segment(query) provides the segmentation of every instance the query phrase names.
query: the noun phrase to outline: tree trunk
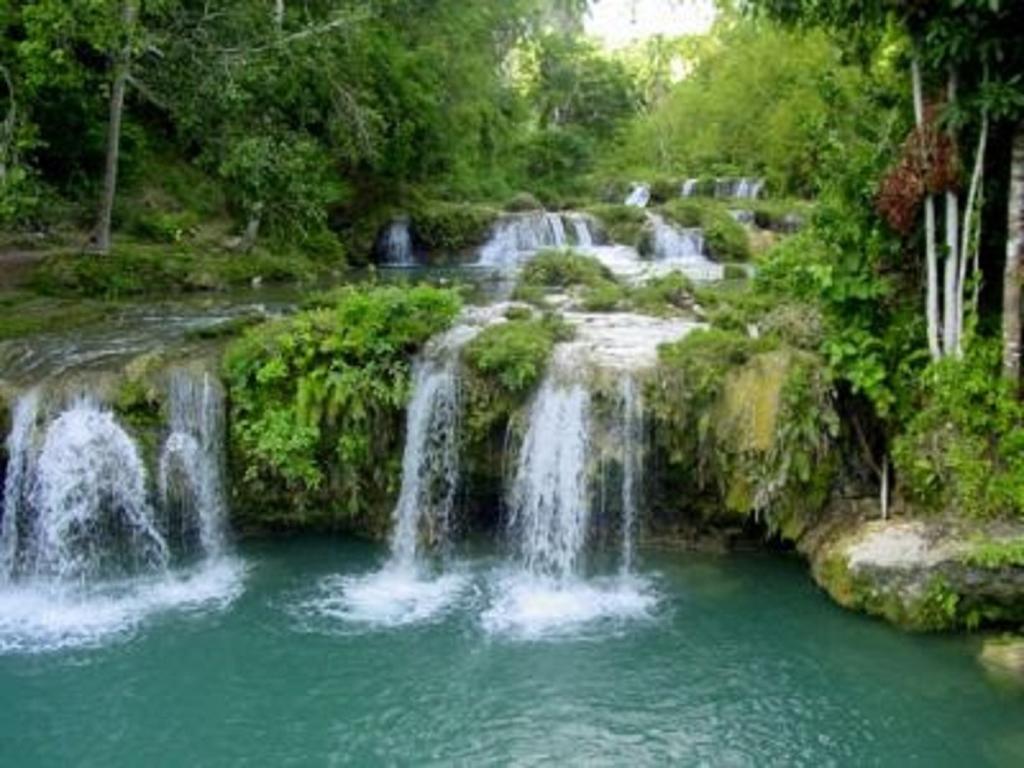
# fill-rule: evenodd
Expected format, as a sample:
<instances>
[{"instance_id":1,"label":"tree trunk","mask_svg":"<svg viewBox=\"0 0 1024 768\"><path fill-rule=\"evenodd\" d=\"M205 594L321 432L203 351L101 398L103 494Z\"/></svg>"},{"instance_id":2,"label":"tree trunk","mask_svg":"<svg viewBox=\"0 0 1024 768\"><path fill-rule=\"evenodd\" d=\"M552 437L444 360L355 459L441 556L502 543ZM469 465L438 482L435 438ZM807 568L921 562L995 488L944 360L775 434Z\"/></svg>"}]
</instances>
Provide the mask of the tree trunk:
<instances>
[{"instance_id":1,"label":"tree trunk","mask_svg":"<svg viewBox=\"0 0 1024 768\"><path fill-rule=\"evenodd\" d=\"M939 313L938 278L936 243L935 198L929 194L925 200L926 269L927 275L926 305L927 335L929 348L932 358L936 360L942 357L942 350L940 344L939 326L940 322ZM912 65L913 98L916 124L919 130L924 127L924 112L922 82L919 61L915 54Z\"/></svg>"},{"instance_id":2,"label":"tree trunk","mask_svg":"<svg viewBox=\"0 0 1024 768\"><path fill-rule=\"evenodd\" d=\"M960 274L957 282L958 328L958 345L955 351L958 357L962 355L962 351L965 312L964 303L964 295L967 273L967 263L973 252L973 262L975 275L978 270L978 259L977 255L980 245L981 212L978 197L983 175L989 127L988 111L983 111L978 143L975 153L974 164L964 214L960 260ZM975 289L973 311L977 312L977 289Z\"/></svg>"},{"instance_id":3,"label":"tree trunk","mask_svg":"<svg viewBox=\"0 0 1024 768\"><path fill-rule=\"evenodd\" d=\"M1019 381L1021 349L1021 263L1024 258L1024 201L1024 120L1016 126L1012 151L1011 180L1008 198L1008 222L1007 247L1003 294L1003 375L1015 384Z\"/></svg>"},{"instance_id":4,"label":"tree trunk","mask_svg":"<svg viewBox=\"0 0 1024 768\"><path fill-rule=\"evenodd\" d=\"M116 54L110 102L104 177L97 222L93 238L93 248L97 253L106 254L110 252L112 216L117 184L122 119L125 93L131 58L131 47L129 43ZM126 35L130 35L137 13L136 0L124 0L121 10L121 22Z\"/></svg>"},{"instance_id":5,"label":"tree trunk","mask_svg":"<svg viewBox=\"0 0 1024 768\"><path fill-rule=\"evenodd\" d=\"M285 12L285 0L275 0L274 9L274 22L276 30L280 33L283 28Z\"/></svg>"},{"instance_id":6,"label":"tree trunk","mask_svg":"<svg viewBox=\"0 0 1024 768\"><path fill-rule=\"evenodd\" d=\"M957 282L960 270L959 227L959 201L957 189L949 189L945 195L945 230L946 250L944 268L943 301L943 350L945 355L952 355L959 346L957 335L961 323L958 315L957 294ZM955 71L949 70L947 95L950 106L956 101L957 81ZM956 139L954 131L950 129L949 134L950 141L955 145Z\"/></svg>"}]
</instances>

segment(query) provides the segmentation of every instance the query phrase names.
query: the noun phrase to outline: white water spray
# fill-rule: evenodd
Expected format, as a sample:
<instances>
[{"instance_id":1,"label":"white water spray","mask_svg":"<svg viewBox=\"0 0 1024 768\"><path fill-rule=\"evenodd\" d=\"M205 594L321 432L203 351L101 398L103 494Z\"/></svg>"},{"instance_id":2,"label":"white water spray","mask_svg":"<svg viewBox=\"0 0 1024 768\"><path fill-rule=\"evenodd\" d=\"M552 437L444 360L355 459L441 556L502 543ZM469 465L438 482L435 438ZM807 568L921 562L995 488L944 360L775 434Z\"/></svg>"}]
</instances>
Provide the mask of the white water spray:
<instances>
[{"instance_id":1,"label":"white water spray","mask_svg":"<svg viewBox=\"0 0 1024 768\"><path fill-rule=\"evenodd\" d=\"M407 267L415 265L410 227L408 219L395 219L382 231L378 243L378 252L386 265L392 266Z\"/></svg>"},{"instance_id":2,"label":"white water spray","mask_svg":"<svg viewBox=\"0 0 1024 768\"><path fill-rule=\"evenodd\" d=\"M649 185L640 183L636 183L632 185L629 193L624 201L624 205L641 208L646 208L650 201L651 197L651 193Z\"/></svg>"},{"instance_id":3,"label":"white water spray","mask_svg":"<svg viewBox=\"0 0 1024 768\"><path fill-rule=\"evenodd\" d=\"M513 268L543 248L565 248L568 244L565 226L561 214L544 212L531 212L527 213L508 215L499 220L490 239L482 247L477 265L505 270Z\"/></svg>"}]
</instances>

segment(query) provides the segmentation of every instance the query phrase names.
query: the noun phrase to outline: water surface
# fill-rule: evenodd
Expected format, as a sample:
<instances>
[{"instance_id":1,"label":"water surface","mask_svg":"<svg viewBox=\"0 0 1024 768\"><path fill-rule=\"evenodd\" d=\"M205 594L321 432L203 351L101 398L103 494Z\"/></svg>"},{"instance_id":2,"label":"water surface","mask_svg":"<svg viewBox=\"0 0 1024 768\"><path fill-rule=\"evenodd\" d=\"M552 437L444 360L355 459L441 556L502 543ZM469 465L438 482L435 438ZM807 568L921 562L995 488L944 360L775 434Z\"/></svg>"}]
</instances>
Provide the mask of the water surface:
<instances>
[{"instance_id":1,"label":"water surface","mask_svg":"<svg viewBox=\"0 0 1024 768\"><path fill-rule=\"evenodd\" d=\"M599 765L1019 765L1024 763L1024 694L987 681L974 660L974 640L909 636L835 607L811 584L800 562L775 555L714 556L642 553L637 604L610 577L589 582L577 597L531 593L533 607L517 625L505 612L524 588L496 558L479 557L458 567L443 600L411 621L397 622L331 610L330 586L373 576L388 554L378 547L342 541L299 540L245 546L244 591L232 601L155 612L98 645L43 652L11 651L0 658L0 765L147 765L538 764ZM552 603L580 620L563 625L533 610ZM603 594L611 607L580 618L578 611Z\"/></svg>"}]
</instances>

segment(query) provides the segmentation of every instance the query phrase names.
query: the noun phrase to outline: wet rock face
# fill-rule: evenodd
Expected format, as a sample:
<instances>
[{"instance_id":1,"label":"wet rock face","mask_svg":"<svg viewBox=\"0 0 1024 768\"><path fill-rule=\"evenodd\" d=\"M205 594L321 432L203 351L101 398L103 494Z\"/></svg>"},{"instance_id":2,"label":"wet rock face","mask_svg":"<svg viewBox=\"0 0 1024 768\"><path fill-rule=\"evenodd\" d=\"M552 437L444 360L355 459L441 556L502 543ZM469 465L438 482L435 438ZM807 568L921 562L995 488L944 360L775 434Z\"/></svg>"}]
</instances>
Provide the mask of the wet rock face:
<instances>
[{"instance_id":1,"label":"wet rock face","mask_svg":"<svg viewBox=\"0 0 1024 768\"><path fill-rule=\"evenodd\" d=\"M840 605L876 615L911 630L926 631L1024 622L1024 568L1016 564L982 563L972 555L981 535L991 544L1018 540L1024 533L1024 524L1001 524L998 530L981 531L977 526L970 530L938 521L908 520L864 520L804 541L801 547L810 558L815 579Z\"/></svg>"}]
</instances>

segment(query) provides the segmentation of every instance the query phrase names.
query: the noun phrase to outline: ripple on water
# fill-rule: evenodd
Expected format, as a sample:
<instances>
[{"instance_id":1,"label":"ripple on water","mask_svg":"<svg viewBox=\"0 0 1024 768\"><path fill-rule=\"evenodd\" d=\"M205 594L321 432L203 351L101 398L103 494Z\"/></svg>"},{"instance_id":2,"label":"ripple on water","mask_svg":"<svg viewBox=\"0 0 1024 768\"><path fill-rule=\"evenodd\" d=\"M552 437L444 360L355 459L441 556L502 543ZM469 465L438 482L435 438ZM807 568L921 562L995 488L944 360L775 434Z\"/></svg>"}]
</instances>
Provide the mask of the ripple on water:
<instances>
[{"instance_id":1,"label":"ripple on water","mask_svg":"<svg viewBox=\"0 0 1024 768\"><path fill-rule=\"evenodd\" d=\"M590 579L586 581L576 579L560 580L518 572L498 572L490 584L491 602L480 618L483 628L489 634L528 640L569 637L629 621L653 618L658 599L651 583L644 579L630 575Z\"/></svg>"},{"instance_id":2,"label":"ripple on water","mask_svg":"<svg viewBox=\"0 0 1024 768\"><path fill-rule=\"evenodd\" d=\"M387 564L382 570L356 576L336 574L321 579L311 596L299 602L292 611L305 629L339 631L397 627L436 620L444 616L464 591L469 581L467 574L453 571L438 575L426 574L416 568L408 568Z\"/></svg>"},{"instance_id":3,"label":"ripple on water","mask_svg":"<svg viewBox=\"0 0 1024 768\"><path fill-rule=\"evenodd\" d=\"M144 620L157 613L173 610L207 611L223 609L241 594L245 572L242 560L222 558L176 574L165 574L155 578L86 586L42 582L4 585L0 590L0 654L19 653L42 653L74 648L95 647L130 636Z\"/></svg>"}]
</instances>

